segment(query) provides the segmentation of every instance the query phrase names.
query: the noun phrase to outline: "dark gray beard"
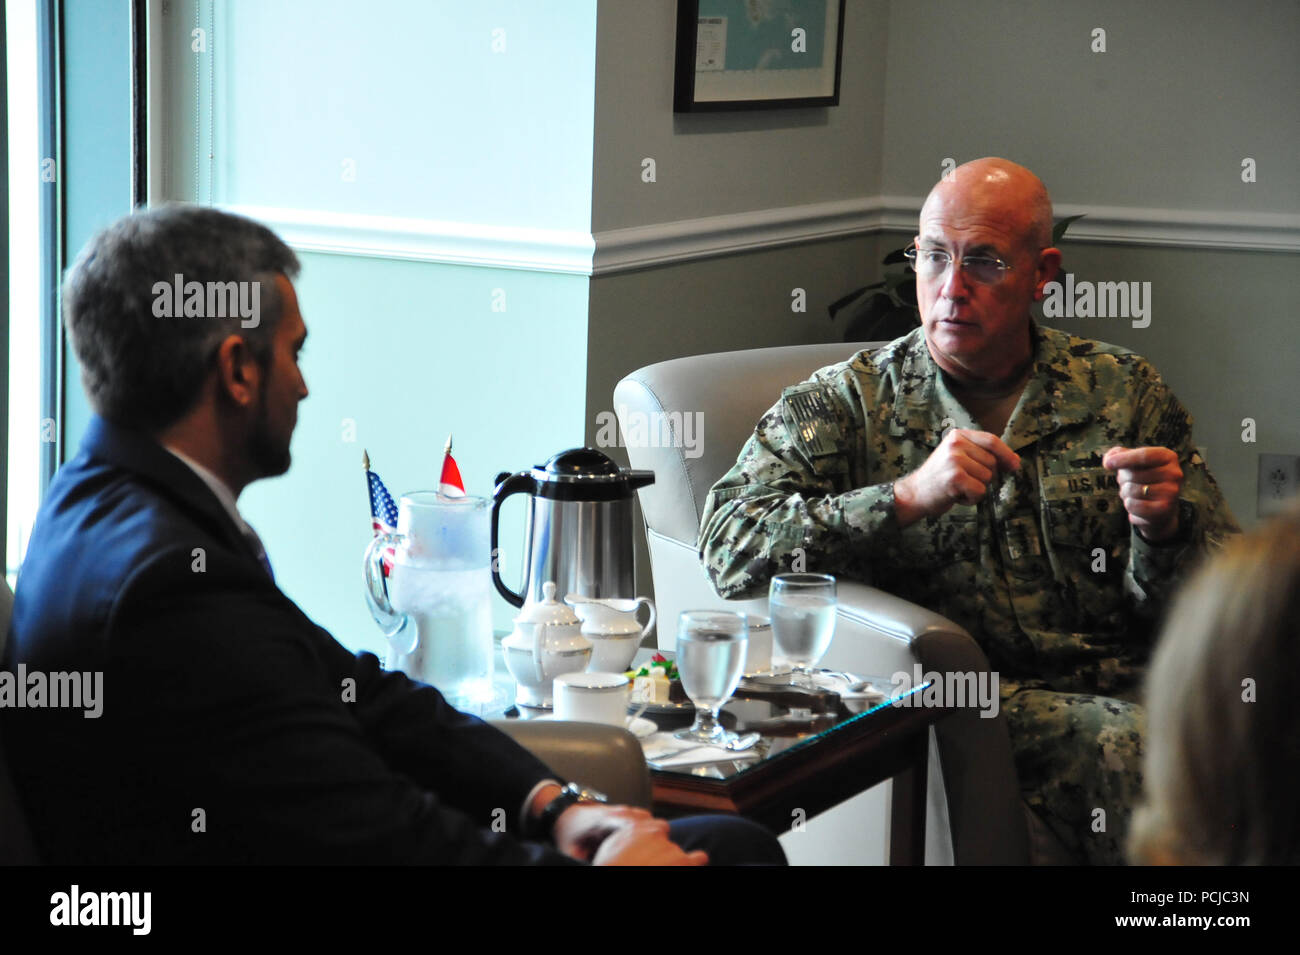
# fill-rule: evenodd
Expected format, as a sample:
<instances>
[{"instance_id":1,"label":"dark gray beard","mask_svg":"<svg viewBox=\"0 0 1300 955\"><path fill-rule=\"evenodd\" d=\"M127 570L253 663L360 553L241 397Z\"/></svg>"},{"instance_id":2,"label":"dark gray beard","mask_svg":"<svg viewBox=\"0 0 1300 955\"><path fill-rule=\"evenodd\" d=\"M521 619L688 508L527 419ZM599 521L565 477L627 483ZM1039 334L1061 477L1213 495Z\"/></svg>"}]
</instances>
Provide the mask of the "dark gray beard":
<instances>
[{"instance_id":1,"label":"dark gray beard","mask_svg":"<svg viewBox=\"0 0 1300 955\"><path fill-rule=\"evenodd\" d=\"M282 447L276 443L270 432L267 417L266 391L263 390L254 429L250 438L249 453L257 472L263 476L276 476L286 473L290 466L291 460L290 450L287 443Z\"/></svg>"}]
</instances>

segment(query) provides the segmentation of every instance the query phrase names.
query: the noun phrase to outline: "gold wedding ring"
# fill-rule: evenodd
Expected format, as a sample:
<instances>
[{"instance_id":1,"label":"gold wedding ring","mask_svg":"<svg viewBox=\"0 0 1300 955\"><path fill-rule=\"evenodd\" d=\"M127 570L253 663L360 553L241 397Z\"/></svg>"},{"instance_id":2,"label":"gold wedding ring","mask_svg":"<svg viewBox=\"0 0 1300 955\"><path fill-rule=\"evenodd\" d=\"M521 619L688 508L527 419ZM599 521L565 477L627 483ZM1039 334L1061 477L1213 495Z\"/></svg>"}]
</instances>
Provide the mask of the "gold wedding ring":
<instances>
[{"instance_id":1,"label":"gold wedding ring","mask_svg":"<svg viewBox=\"0 0 1300 955\"><path fill-rule=\"evenodd\" d=\"M1149 485L1144 485L1142 489L1142 496L1145 500L1149 495Z\"/></svg>"}]
</instances>

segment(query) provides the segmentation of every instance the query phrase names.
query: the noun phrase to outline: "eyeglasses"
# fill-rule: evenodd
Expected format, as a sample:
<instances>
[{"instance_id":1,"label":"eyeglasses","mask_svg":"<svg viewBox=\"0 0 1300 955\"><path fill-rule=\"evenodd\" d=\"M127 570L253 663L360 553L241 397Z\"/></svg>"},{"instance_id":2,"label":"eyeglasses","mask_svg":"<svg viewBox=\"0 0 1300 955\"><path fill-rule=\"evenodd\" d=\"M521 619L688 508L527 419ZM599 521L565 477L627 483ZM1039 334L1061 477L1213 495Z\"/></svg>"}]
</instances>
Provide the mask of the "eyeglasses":
<instances>
[{"instance_id":1,"label":"eyeglasses","mask_svg":"<svg viewBox=\"0 0 1300 955\"><path fill-rule=\"evenodd\" d=\"M964 256L959 259L959 266L968 278L980 284L991 285L998 283L1013 266L998 258L987 256ZM944 250L919 248L914 245L904 251L904 255L919 276L930 279L944 275L955 258Z\"/></svg>"}]
</instances>

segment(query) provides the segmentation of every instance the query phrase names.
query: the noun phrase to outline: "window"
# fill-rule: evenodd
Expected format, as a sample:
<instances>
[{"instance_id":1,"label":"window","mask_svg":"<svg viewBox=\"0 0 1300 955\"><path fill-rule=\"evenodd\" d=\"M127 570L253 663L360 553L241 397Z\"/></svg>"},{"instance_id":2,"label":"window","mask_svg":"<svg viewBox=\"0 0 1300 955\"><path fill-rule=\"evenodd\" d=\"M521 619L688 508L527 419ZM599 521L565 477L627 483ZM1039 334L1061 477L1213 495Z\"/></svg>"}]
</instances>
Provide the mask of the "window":
<instances>
[{"instance_id":1,"label":"window","mask_svg":"<svg viewBox=\"0 0 1300 955\"><path fill-rule=\"evenodd\" d=\"M41 427L41 399L40 192L43 178L54 174L50 166L41 162L39 146L37 4L31 1L7 3L5 30L6 41L8 198L8 317L7 417L6 576L12 588L39 503L42 442L42 431L52 440L52 421Z\"/></svg>"}]
</instances>

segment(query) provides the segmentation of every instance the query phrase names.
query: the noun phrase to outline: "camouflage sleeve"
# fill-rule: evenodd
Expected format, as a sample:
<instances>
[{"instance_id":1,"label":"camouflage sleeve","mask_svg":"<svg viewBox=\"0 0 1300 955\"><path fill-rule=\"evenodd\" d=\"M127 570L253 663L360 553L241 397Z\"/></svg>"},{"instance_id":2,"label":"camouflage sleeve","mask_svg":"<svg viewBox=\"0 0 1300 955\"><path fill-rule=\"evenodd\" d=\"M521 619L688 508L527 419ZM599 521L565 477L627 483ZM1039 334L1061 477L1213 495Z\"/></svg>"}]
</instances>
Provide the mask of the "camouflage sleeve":
<instances>
[{"instance_id":1,"label":"camouflage sleeve","mask_svg":"<svg viewBox=\"0 0 1300 955\"><path fill-rule=\"evenodd\" d=\"M868 564L865 555L898 540L892 483L854 488L855 456L861 454L863 425L854 420L853 403L840 393L844 386L816 380L786 390L781 401L764 415L732 468L710 490L703 515L699 540L700 556L716 591L725 598L761 596L773 575L793 571L824 572L866 580Z\"/></svg>"},{"instance_id":2,"label":"camouflage sleeve","mask_svg":"<svg viewBox=\"0 0 1300 955\"><path fill-rule=\"evenodd\" d=\"M1130 559L1125 578L1125 588L1144 615L1154 617L1162 611L1175 590L1203 554L1221 547L1226 539L1241 532L1203 457L1192 442L1192 420L1190 415L1154 370L1147 366L1143 390L1139 397L1137 446L1167 447L1177 454L1184 478L1180 499L1179 532L1173 540L1157 544L1147 542L1135 528L1131 531Z\"/></svg>"}]
</instances>

